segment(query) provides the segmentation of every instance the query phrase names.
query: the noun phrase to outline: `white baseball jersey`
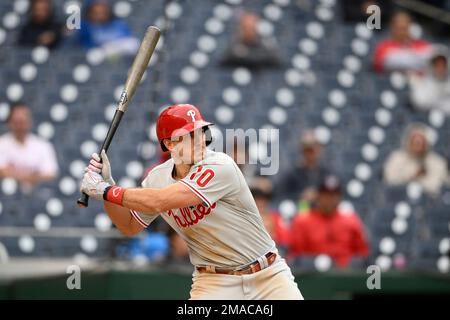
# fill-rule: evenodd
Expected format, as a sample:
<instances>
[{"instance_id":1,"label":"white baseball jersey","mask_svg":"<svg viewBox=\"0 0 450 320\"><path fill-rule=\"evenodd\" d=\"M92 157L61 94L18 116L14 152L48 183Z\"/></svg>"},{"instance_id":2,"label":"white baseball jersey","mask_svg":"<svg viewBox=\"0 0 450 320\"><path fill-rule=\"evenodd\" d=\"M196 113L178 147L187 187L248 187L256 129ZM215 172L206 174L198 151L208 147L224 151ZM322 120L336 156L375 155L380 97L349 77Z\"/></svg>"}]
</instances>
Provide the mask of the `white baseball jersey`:
<instances>
[{"instance_id":1,"label":"white baseball jersey","mask_svg":"<svg viewBox=\"0 0 450 320\"><path fill-rule=\"evenodd\" d=\"M172 228L174 228L187 243L190 253L190 259L192 264L197 266L208 265L219 267L234 267L243 266L253 262L259 257L272 250L276 250L274 242L266 230L252 195L243 175L232 158L223 153L207 150L205 158L193 166L187 176L180 181L173 180L172 173L174 165L173 158L154 168L142 182L142 187L163 188L175 183L182 183L203 200L203 204L149 215L132 211L132 215L141 224L146 227L160 214Z\"/></svg>"}]
</instances>

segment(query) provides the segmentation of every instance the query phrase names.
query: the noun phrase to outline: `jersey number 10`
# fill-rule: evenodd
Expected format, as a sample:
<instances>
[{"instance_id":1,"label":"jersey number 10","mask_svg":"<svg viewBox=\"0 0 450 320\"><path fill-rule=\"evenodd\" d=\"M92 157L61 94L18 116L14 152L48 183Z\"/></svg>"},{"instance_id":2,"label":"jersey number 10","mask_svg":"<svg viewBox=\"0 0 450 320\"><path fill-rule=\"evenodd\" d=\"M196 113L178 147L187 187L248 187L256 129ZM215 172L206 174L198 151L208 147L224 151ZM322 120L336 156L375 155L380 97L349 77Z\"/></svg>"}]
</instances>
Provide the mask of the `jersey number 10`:
<instances>
[{"instance_id":1,"label":"jersey number 10","mask_svg":"<svg viewBox=\"0 0 450 320\"><path fill-rule=\"evenodd\" d=\"M205 187L211 180L214 176L215 174L213 170L208 168L202 172L203 168L203 166L202 165L198 166L197 171L193 173L190 177L190 181L195 179L196 184L200 187ZM196 177L201 173L201 174L197 179Z\"/></svg>"}]
</instances>

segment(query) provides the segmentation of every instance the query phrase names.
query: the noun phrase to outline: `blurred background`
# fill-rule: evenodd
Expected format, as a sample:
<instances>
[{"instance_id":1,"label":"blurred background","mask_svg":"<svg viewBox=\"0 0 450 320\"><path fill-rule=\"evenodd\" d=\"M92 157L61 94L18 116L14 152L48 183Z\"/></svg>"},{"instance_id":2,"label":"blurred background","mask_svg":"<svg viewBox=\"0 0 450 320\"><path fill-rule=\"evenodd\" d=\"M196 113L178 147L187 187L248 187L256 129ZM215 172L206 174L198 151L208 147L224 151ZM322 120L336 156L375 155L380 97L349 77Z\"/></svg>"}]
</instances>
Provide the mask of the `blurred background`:
<instances>
[{"instance_id":1,"label":"blurred background","mask_svg":"<svg viewBox=\"0 0 450 320\"><path fill-rule=\"evenodd\" d=\"M77 208L78 184L88 160L103 141L141 37L149 24L159 26L163 35L109 152L114 179L123 187L139 186L146 173L169 156L160 151L155 132L155 120L162 109L173 103L192 103L199 107L205 118L214 122L213 137L233 128L279 129L279 141L267 135L241 149L227 141L223 146L234 159L242 155L258 164L239 164L253 192L265 225L286 258L306 299L349 299L374 295L410 294L433 295L450 293L450 120L450 82L449 69L450 1L386 0L281 0L261 1L239 0L90 0L86 1L40 0L9 0L0 2L0 266L0 298L113 298L188 299L193 268L189 263L188 250L182 239L159 217L141 236L131 239L119 235L100 204L92 200L88 209ZM280 170L276 175L260 176L260 164L266 156L261 150L268 144L278 144ZM82 267L81 291L66 288L67 268L71 264ZM368 290L366 267L377 264L381 271L381 290Z\"/></svg>"}]
</instances>

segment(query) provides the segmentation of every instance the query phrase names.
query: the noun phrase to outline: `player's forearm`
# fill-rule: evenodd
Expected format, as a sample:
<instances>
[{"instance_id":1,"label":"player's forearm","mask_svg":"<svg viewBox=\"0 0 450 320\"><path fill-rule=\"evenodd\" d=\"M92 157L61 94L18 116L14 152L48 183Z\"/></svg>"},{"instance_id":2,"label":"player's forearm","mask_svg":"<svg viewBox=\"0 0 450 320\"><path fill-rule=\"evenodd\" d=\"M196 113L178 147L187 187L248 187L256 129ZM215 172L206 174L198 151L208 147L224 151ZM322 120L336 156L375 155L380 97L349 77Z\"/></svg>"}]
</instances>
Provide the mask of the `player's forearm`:
<instances>
[{"instance_id":1,"label":"player's forearm","mask_svg":"<svg viewBox=\"0 0 450 320\"><path fill-rule=\"evenodd\" d=\"M157 189L145 188L130 188L125 190L122 201L122 206L123 206L132 210L146 213L147 214L152 214L160 212L165 211L164 200L161 194L161 190Z\"/></svg>"},{"instance_id":2,"label":"player's forearm","mask_svg":"<svg viewBox=\"0 0 450 320\"><path fill-rule=\"evenodd\" d=\"M133 188L125 189L118 186L110 186L105 189L103 193L103 199L114 203L132 210L140 212L144 214L151 215L157 214L161 212L165 212L171 209L180 208L197 205L203 202L203 200L195 194L187 187L181 183L176 183L162 189L152 188Z\"/></svg>"},{"instance_id":3,"label":"player's forearm","mask_svg":"<svg viewBox=\"0 0 450 320\"><path fill-rule=\"evenodd\" d=\"M137 223L130 213L129 209L120 206L106 201L104 203L104 208L110 218L116 227L120 230L122 234L129 236L134 235L142 231L143 227Z\"/></svg>"}]
</instances>

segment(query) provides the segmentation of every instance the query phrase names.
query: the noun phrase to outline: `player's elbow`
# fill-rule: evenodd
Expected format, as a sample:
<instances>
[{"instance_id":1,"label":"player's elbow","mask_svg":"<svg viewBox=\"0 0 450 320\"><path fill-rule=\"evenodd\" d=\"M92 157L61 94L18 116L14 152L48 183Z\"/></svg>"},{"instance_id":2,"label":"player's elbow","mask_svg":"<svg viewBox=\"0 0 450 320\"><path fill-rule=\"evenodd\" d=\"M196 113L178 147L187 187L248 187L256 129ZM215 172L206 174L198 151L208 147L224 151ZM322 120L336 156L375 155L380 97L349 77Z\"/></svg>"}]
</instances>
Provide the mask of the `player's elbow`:
<instances>
[{"instance_id":1,"label":"player's elbow","mask_svg":"<svg viewBox=\"0 0 450 320\"><path fill-rule=\"evenodd\" d=\"M130 237L136 236L138 234L145 228L138 223L132 218L131 218L128 224L123 225L119 227L118 228L120 232L123 236Z\"/></svg>"},{"instance_id":2,"label":"player's elbow","mask_svg":"<svg viewBox=\"0 0 450 320\"><path fill-rule=\"evenodd\" d=\"M131 237L135 236L141 232L142 230L142 226L141 228L137 228L130 225L130 226L118 228L121 234L126 237Z\"/></svg>"},{"instance_id":3,"label":"player's elbow","mask_svg":"<svg viewBox=\"0 0 450 320\"><path fill-rule=\"evenodd\" d=\"M119 230L121 234L122 235L126 237L132 237L138 234L140 232L137 232L133 230L126 229L122 229L120 230Z\"/></svg>"}]
</instances>

